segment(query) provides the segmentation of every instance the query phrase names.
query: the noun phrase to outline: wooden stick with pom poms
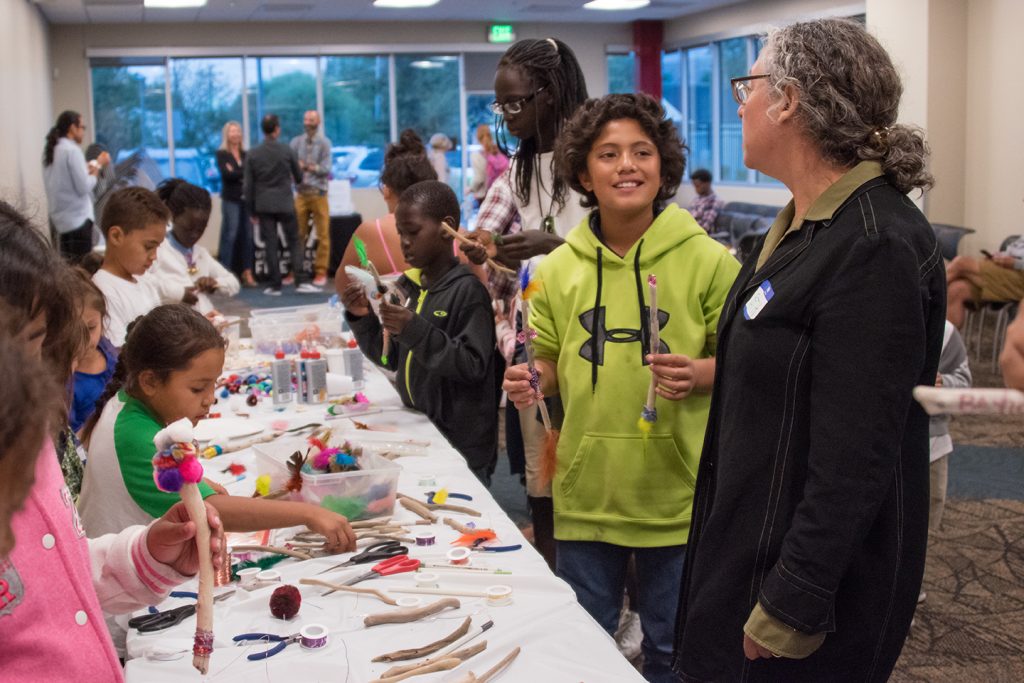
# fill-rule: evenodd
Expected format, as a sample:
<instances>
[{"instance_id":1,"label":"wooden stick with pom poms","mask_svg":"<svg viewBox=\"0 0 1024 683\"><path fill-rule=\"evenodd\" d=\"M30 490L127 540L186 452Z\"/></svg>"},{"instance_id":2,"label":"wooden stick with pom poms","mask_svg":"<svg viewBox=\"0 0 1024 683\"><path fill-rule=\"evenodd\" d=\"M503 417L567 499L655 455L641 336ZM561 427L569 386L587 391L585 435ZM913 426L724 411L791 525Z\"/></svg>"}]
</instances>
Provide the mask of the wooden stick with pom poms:
<instances>
[{"instance_id":1,"label":"wooden stick with pom poms","mask_svg":"<svg viewBox=\"0 0 1024 683\"><path fill-rule=\"evenodd\" d=\"M193 651L193 665L203 676L207 673L214 640L213 627L213 599L214 571L210 543L210 530L205 506L198 485L203 476L203 469L193 437L192 424L186 417L157 432L154 441L157 451L153 458L155 484L162 491L179 494L196 529L195 541L199 559L199 582L196 612L197 622Z\"/></svg>"},{"instance_id":2,"label":"wooden stick with pom poms","mask_svg":"<svg viewBox=\"0 0 1024 683\"><path fill-rule=\"evenodd\" d=\"M536 396L538 409L546 432L546 439L540 462L540 484L546 487L554 477L557 461L557 445L559 433L553 428L547 408L540 391L540 378L535 366L535 356L532 340L536 335L529 323L529 300L540 288L539 282L531 279L528 263L524 263L519 274L522 326L519 341L524 344L527 356L527 364L531 377L530 382Z\"/></svg>"},{"instance_id":3,"label":"wooden stick with pom poms","mask_svg":"<svg viewBox=\"0 0 1024 683\"><path fill-rule=\"evenodd\" d=\"M657 279L655 274L648 275L649 297L650 301L649 306L650 354L657 354L660 346L657 298ZM656 397L656 390L658 382L657 376L652 373L645 404L637 424L645 440L651 431L654 424L657 420Z\"/></svg>"}]
</instances>

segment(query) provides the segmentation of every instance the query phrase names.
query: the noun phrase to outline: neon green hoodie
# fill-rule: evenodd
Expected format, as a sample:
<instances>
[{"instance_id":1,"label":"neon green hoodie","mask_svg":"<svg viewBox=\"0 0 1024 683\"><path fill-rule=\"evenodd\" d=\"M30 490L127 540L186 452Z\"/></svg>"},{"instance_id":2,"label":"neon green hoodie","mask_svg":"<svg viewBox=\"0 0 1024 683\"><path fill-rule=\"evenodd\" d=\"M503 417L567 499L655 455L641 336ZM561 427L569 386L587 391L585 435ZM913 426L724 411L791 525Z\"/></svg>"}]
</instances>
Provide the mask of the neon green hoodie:
<instances>
[{"instance_id":1,"label":"neon green hoodie","mask_svg":"<svg viewBox=\"0 0 1024 683\"><path fill-rule=\"evenodd\" d=\"M740 266L722 245L709 238L689 213L672 204L661 212L638 242L621 258L602 244L585 219L568 234L566 242L542 261L535 275L541 288L531 299L531 323L537 333L534 343L537 357L556 362L559 388L566 413L557 450L557 466L553 486L556 538L560 540L597 541L632 547L654 547L683 544L687 541L695 481L710 405L710 395L694 393L680 402L657 398L658 418L645 444L637 426L652 374L642 361L648 345L648 274L657 275L661 352L705 358L715 355L717 319Z\"/></svg>"}]
</instances>

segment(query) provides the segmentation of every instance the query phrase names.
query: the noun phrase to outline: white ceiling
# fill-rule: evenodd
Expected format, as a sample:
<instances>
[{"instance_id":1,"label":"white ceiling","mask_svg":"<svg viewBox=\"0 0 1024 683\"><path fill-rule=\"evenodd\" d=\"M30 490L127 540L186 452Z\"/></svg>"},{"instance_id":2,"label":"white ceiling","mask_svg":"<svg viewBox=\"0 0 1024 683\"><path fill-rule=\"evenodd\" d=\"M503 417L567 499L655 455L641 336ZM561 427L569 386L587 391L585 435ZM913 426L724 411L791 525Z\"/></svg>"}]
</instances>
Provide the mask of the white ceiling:
<instances>
[{"instance_id":1,"label":"white ceiling","mask_svg":"<svg viewBox=\"0 0 1024 683\"><path fill-rule=\"evenodd\" d=\"M613 12L582 10L583 0L442 0L431 8L416 10L379 9L372 6L372 0L209 0L204 8L168 10L143 8L143 0L33 0L41 9L49 22L64 24L104 23L295 21L463 21L560 23L565 22L625 23L641 19L665 20L725 5L735 4L745 0L653 0L648 7L635 11Z\"/></svg>"}]
</instances>

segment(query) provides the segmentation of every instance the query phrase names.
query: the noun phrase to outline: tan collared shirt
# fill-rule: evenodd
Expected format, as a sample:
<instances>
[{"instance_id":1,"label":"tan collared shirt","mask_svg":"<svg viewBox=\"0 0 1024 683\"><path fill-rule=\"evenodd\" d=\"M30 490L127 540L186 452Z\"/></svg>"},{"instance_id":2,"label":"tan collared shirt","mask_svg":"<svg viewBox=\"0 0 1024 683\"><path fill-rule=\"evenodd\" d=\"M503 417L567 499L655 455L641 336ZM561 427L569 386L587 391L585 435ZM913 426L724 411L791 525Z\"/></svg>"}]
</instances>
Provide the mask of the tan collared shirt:
<instances>
[{"instance_id":1,"label":"tan collared shirt","mask_svg":"<svg viewBox=\"0 0 1024 683\"><path fill-rule=\"evenodd\" d=\"M880 163L876 161L862 161L848 171L838 180L826 189L812 204L805 216L799 218L795 216L795 206L792 199L778 215L767 233L763 247L758 259L755 272L763 266L786 236L801 229L804 222L830 219L855 190L869 180L883 175Z\"/></svg>"}]
</instances>

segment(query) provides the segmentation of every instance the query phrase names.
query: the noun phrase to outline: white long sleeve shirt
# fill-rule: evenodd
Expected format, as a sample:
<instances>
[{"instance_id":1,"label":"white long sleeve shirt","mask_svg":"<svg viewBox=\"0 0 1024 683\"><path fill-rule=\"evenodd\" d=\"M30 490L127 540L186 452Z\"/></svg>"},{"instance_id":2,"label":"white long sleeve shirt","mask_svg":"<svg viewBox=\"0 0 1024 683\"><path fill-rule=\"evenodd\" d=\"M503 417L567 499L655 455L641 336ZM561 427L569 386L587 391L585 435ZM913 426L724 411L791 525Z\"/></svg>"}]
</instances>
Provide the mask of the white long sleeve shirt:
<instances>
[{"instance_id":1,"label":"white long sleeve shirt","mask_svg":"<svg viewBox=\"0 0 1024 683\"><path fill-rule=\"evenodd\" d=\"M192 249L194 273L190 273L189 263L184 254L175 246L172 235L168 231L168 235L157 250L157 258L144 277L156 287L161 304L181 302L186 288L195 286L195 281L202 277L212 277L217 281L217 292L231 296L236 296L240 290L240 284L237 278L214 258L207 249L197 244ZM208 295L197 291L198 301L194 307L204 315L215 309Z\"/></svg>"},{"instance_id":2,"label":"white long sleeve shirt","mask_svg":"<svg viewBox=\"0 0 1024 683\"><path fill-rule=\"evenodd\" d=\"M138 317L147 313L160 304L159 292L148 273L131 281L123 279L101 268L93 276L93 281L104 295L108 314L105 327L105 336L116 347L120 348L124 344L128 324Z\"/></svg>"},{"instance_id":3,"label":"white long sleeve shirt","mask_svg":"<svg viewBox=\"0 0 1024 683\"><path fill-rule=\"evenodd\" d=\"M92 196L92 191L97 182L97 177L89 174L86 160L82 150L70 138L64 137L59 140L54 149L53 163L43 169L49 216L59 233L67 233L81 227L87 219L95 220Z\"/></svg>"}]
</instances>

